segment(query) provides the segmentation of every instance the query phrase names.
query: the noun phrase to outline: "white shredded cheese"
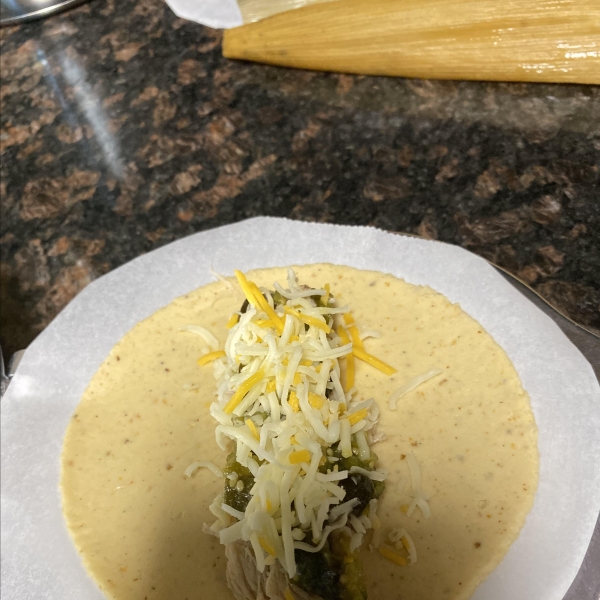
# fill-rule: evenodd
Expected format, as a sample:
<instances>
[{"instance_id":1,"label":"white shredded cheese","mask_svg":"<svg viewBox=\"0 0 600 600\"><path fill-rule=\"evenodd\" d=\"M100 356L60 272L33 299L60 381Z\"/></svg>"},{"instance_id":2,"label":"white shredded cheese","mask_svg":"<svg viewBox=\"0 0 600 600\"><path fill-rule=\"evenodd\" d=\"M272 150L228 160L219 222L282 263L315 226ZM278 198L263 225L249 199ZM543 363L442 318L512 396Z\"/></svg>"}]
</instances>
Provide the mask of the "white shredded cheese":
<instances>
[{"instance_id":1,"label":"white shredded cheese","mask_svg":"<svg viewBox=\"0 0 600 600\"><path fill-rule=\"evenodd\" d=\"M348 471L346 470L344 471L334 472L330 472L326 474L318 473L315 476L316 481L322 482L329 481L337 481L345 479L348 477Z\"/></svg>"},{"instance_id":2,"label":"white shredded cheese","mask_svg":"<svg viewBox=\"0 0 600 600\"><path fill-rule=\"evenodd\" d=\"M188 332L198 335L206 342L212 351L216 351L218 349L219 343L216 337L207 329L203 327L196 325L191 325L191 324L179 328L179 331Z\"/></svg>"},{"instance_id":3,"label":"white shredded cheese","mask_svg":"<svg viewBox=\"0 0 600 600\"><path fill-rule=\"evenodd\" d=\"M373 480L378 481L385 481L388 475L389 474L387 470L368 470L357 466L353 466L349 469L350 474L359 473L368 477Z\"/></svg>"},{"instance_id":4,"label":"white shredded cheese","mask_svg":"<svg viewBox=\"0 0 600 600\"><path fill-rule=\"evenodd\" d=\"M218 423L215 430L217 444L224 451L235 450L236 461L252 473L255 481L248 490L235 471L227 475L228 486L249 493L250 499L243 513L224 503L223 494L219 494L209 509L218 520L208 529L225 544L241 539L251 544L260 573L277 559L290 579L296 574L295 549L320 552L332 531L340 531L335 535L348 535L351 551L358 549L370 529L374 530L374 544L381 536L381 525L376 513L378 501L372 500L366 513L356 517L351 511L360 503L358 498L348 498L341 484L352 474L364 475L375 481L384 481L388 472L354 466L348 470L339 467L339 452L345 459L355 454L367 465L372 457L369 445L385 436L375 431L379 420L379 408L373 399L358 401L355 387L345 393L341 379L340 359L352 352L352 343L344 344L334 330L336 316L348 312L348 307L337 307L332 296L326 306L317 306L314 297L329 294L325 289L309 289L299 285L293 270L288 270L287 288L274 284L275 294L260 287L262 298L252 299L257 289L247 282L242 287L251 299L250 305L231 328L224 346L225 357L213 362L217 393L209 411ZM213 352L219 348L216 338L206 328L191 325L181 329L200 336ZM199 468L205 467L222 476L215 464L199 460L185 471L189 477ZM348 416L362 410L358 423L351 425ZM377 337L379 332L362 331L362 338ZM424 494L415 496L415 507L426 501Z\"/></svg>"},{"instance_id":5,"label":"white shredded cheese","mask_svg":"<svg viewBox=\"0 0 600 600\"><path fill-rule=\"evenodd\" d=\"M343 514L349 514L356 505L360 503L360 500L357 498L353 498L335 507L330 511L329 519L334 520Z\"/></svg>"},{"instance_id":6,"label":"white shredded cheese","mask_svg":"<svg viewBox=\"0 0 600 600\"><path fill-rule=\"evenodd\" d=\"M212 275L218 280L219 280L224 283L227 287L233 291L235 291L233 284L222 275L220 274L215 270L211 267L209 270Z\"/></svg>"},{"instance_id":7,"label":"white shredded cheese","mask_svg":"<svg viewBox=\"0 0 600 600\"><path fill-rule=\"evenodd\" d=\"M275 290L281 294L284 298L291 299L305 298L307 297L319 295L320 296L324 295L327 292L323 289L316 289L292 291L283 289L278 282L274 282L274 286Z\"/></svg>"},{"instance_id":8,"label":"white shredded cheese","mask_svg":"<svg viewBox=\"0 0 600 600\"><path fill-rule=\"evenodd\" d=\"M380 331L374 330L364 330L366 331L361 331L359 336L361 340L364 340L369 338L380 339L382 335Z\"/></svg>"},{"instance_id":9,"label":"white shredded cheese","mask_svg":"<svg viewBox=\"0 0 600 600\"><path fill-rule=\"evenodd\" d=\"M359 456L360 460L365 462L370 459L371 454L368 443L366 437L365 432L361 430L357 431L355 436L357 443L359 451ZM363 420L362 423L366 423Z\"/></svg>"},{"instance_id":10,"label":"white shredded cheese","mask_svg":"<svg viewBox=\"0 0 600 600\"><path fill-rule=\"evenodd\" d=\"M417 554L415 545L412 539L409 534L405 532L403 537L406 541L408 548L409 557L411 565L416 563L417 559Z\"/></svg>"},{"instance_id":11,"label":"white shredded cheese","mask_svg":"<svg viewBox=\"0 0 600 600\"><path fill-rule=\"evenodd\" d=\"M360 520L353 514L351 514L350 517L351 524L355 531L361 534L365 534L366 530L364 526Z\"/></svg>"},{"instance_id":12,"label":"white shredded cheese","mask_svg":"<svg viewBox=\"0 0 600 600\"><path fill-rule=\"evenodd\" d=\"M233 508L225 503L221 503L221 507L223 511L239 520L243 519L244 517L244 513Z\"/></svg>"},{"instance_id":13,"label":"white shredded cheese","mask_svg":"<svg viewBox=\"0 0 600 600\"><path fill-rule=\"evenodd\" d=\"M410 477L410 484L411 490L408 494L413 497L406 514L410 518L417 506L421 511L425 519L431 517L431 511L428 502L428 498L422 489L421 478L421 472L416 458L413 453L406 454L406 461L408 466Z\"/></svg>"},{"instance_id":14,"label":"white shredded cheese","mask_svg":"<svg viewBox=\"0 0 600 600\"><path fill-rule=\"evenodd\" d=\"M390 410L397 410L397 402L405 395L414 390L422 384L439 375L443 372L442 370L435 368L413 378L393 393L388 402Z\"/></svg>"},{"instance_id":15,"label":"white shredded cheese","mask_svg":"<svg viewBox=\"0 0 600 600\"><path fill-rule=\"evenodd\" d=\"M219 537L218 532L217 532L210 526L205 522L203 522L202 527L202 529L203 533L214 536L218 538Z\"/></svg>"},{"instance_id":16,"label":"white shredded cheese","mask_svg":"<svg viewBox=\"0 0 600 600\"><path fill-rule=\"evenodd\" d=\"M352 534L349 546L350 552L354 552L355 550L359 548L362 543L363 538L363 534L361 533L355 533L353 534Z\"/></svg>"},{"instance_id":17,"label":"white shredded cheese","mask_svg":"<svg viewBox=\"0 0 600 600\"><path fill-rule=\"evenodd\" d=\"M341 452L343 457L347 458L352 455L351 440L351 427L350 423L347 419L343 419L339 421L340 425L340 446Z\"/></svg>"},{"instance_id":18,"label":"white shredded cheese","mask_svg":"<svg viewBox=\"0 0 600 600\"><path fill-rule=\"evenodd\" d=\"M184 473L186 477L192 477L197 470L201 468L207 468L213 472L217 477L223 477L223 473L213 462L209 461L196 461L187 467Z\"/></svg>"},{"instance_id":19,"label":"white shredded cheese","mask_svg":"<svg viewBox=\"0 0 600 600\"><path fill-rule=\"evenodd\" d=\"M330 533L335 530L344 527L347 521L347 514L344 514L338 522L333 525L330 525L324 528L321 541L317 546L312 546L308 544L301 542L295 542L295 548L309 552L313 553L318 552L322 549Z\"/></svg>"}]
</instances>

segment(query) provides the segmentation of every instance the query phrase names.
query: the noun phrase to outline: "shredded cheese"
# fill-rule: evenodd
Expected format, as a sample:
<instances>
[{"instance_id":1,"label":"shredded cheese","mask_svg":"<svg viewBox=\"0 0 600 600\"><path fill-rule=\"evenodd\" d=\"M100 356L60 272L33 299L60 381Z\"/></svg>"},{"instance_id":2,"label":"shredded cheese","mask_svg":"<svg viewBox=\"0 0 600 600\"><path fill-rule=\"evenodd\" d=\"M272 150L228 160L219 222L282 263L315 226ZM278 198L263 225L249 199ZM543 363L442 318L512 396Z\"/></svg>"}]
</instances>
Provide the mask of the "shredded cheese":
<instances>
[{"instance_id":1,"label":"shredded cheese","mask_svg":"<svg viewBox=\"0 0 600 600\"><path fill-rule=\"evenodd\" d=\"M201 337L208 345L211 351L215 351L218 349L219 343L216 337L207 329L203 327L196 325L188 325L179 328L179 331L192 333L197 335Z\"/></svg>"},{"instance_id":2,"label":"shredded cheese","mask_svg":"<svg viewBox=\"0 0 600 600\"><path fill-rule=\"evenodd\" d=\"M408 551L411 565L416 563L417 559L417 554L415 546L413 541L409 534L405 533L401 539L402 543L406 549Z\"/></svg>"},{"instance_id":3,"label":"shredded cheese","mask_svg":"<svg viewBox=\"0 0 600 600\"><path fill-rule=\"evenodd\" d=\"M344 386L344 391L347 392L354 387L355 373L355 363L353 354L346 355L346 376ZM336 330L343 344L345 345L350 343L350 339L344 327L339 326Z\"/></svg>"},{"instance_id":4,"label":"shredded cheese","mask_svg":"<svg viewBox=\"0 0 600 600\"><path fill-rule=\"evenodd\" d=\"M311 459L311 453L307 450L296 451L291 453L288 457L290 464L309 463Z\"/></svg>"},{"instance_id":5,"label":"shredded cheese","mask_svg":"<svg viewBox=\"0 0 600 600\"><path fill-rule=\"evenodd\" d=\"M389 560L400 566L405 566L408 564L406 558L386 546L381 546L379 549L380 554Z\"/></svg>"},{"instance_id":6,"label":"shredded cheese","mask_svg":"<svg viewBox=\"0 0 600 600\"><path fill-rule=\"evenodd\" d=\"M250 286L244 274L240 270L235 270L234 273L247 300L251 306L255 307L255 308L259 306L257 299L255 298L253 289Z\"/></svg>"},{"instance_id":7,"label":"shredded cheese","mask_svg":"<svg viewBox=\"0 0 600 600\"><path fill-rule=\"evenodd\" d=\"M264 376L264 371L261 369L243 382L223 409L226 414L231 414L233 411L242 400L245 395L249 392L251 388L262 380Z\"/></svg>"},{"instance_id":8,"label":"shredded cheese","mask_svg":"<svg viewBox=\"0 0 600 600\"><path fill-rule=\"evenodd\" d=\"M239 315L237 313L233 313L229 319L226 325L227 329L231 329L238 323L239 319Z\"/></svg>"},{"instance_id":9,"label":"shredded cheese","mask_svg":"<svg viewBox=\"0 0 600 600\"><path fill-rule=\"evenodd\" d=\"M322 396L317 394L313 392L309 392L308 395L309 404L316 409L322 409L325 403L325 399Z\"/></svg>"},{"instance_id":10,"label":"shredded cheese","mask_svg":"<svg viewBox=\"0 0 600 600\"><path fill-rule=\"evenodd\" d=\"M289 587L285 589L284 596L284 600L295 600L295 598L290 588Z\"/></svg>"},{"instance_id":11,"label":"shredded cheese","mask_svg":"<svg viewBox=\"0 0 600 600\"><path fill-rule=\"evenodd\" d=\"M349 419L343 419L339 421L340 425L340 447L343 458L348 458L352 455L351 440L351 425Z\"/></svg>"},{"instance_id":12,"label":"shredded cheese","mask_svg":"<svg viewBox=\"0 0 600 600\"><path fill-rule=\"evenodd\" d=\"M273 547L265 537L258 537L258 540L262 548L272 556L276 556L276 551Z\"/></svg>"},{"instance_id":13,"label":"shredded cheese","mask_svg":"<svg viewBox=\"0 0 600 600\"><path fill-rule=\"evenodd\" d=\"M250 430L253 436L259 441L260 437L257 429L254 423L251 419L246 419L245 422L246 425Z\"/></svg>"},{"instance_id":14,"label":"shredded cheese","mask_svg":"<svg viewBox=\"0 0 600 600\"><path fill-rule=\"evenodd\" d=\"M354 425L368 416L368 410L366 409L362 409L360 410L355 412L347 415L347 420L351 423L349 424Z\"/></svg>"},{"instance_id":15,"label":"shredded cheese","mask_svg":"<svg viewBox=\"0 0 600 600\"><path fill-rule=\"evenodd\" d=\"M388 402L390 410L397 410L397 402L405 395L414 390L422 384L439 375L443 372L442 370L435 368L413 378L393 393Z\"/></svg>"},{"instance_id":16,"label":"shredded cheese","mask_svg":"<svg viewBox=\"0 0 600 600\"><path fill-rule=\"evenodd\" d=\"M398 371L391 366L374 356L355 346L352 351L355 357L367 363L388 375L392 375Z\"/></svg>"},{"instance_id":17,"label":"shredded cheese","mask_svg":"<svg viewBox=\"0 0 600 600\"><path fill-rule=\"evenodd\" d=\"M353 315L350 313L344 314L344 319L352 340L353 345L360 350L364 350L364 345L357 329Z\"/></svg>"},{"instance_id":18,"label":"shredded cheese","mask_svg":"<svg viewBox=\"0 0 600 600\"><path fill-rule=\"evenodd\" d=\"M428 498L423 491L421 483L421 472L416 458L413 453L409 453L406 457L406 461L408 465L411 482L411 490L410 494L413 498L406 511L408 517L412 516L414 510L419 507L425 519L431 517L431 511L428 502Z\"/></svg>"},{"instance_id":19,"label":"shredded cheese","mask_svg":"<svg viewBox=\"0 0 600 600\"><path fill-rule=\"evenodd\" d=\"M210 413L217 420L216 441L224 451L230 441L234 441L236 461L252 473L254 482L248 491L251 498L243 512L225 504L221 493L210 507L218 521L209 528L225 544L240 540L249 541L256 558L257 569L262 572L277 559L291 581L296 572L295 551L320 552L333 532L350 536L349 548L353 551L360 547L369 530L374 529L372 545L379 548L382 531L375 498L370 501L368 511L358 517L352 512L360 501L355 497L347 498L343 482L350 476L365 476L377 482L386 481L387 471L372 469L370 444L383 436L375 433L380 411L372 399L356 401L355 378L358 359L388 375L397 372L394 368L366 351L357 326L347 307L337 308L328 284L321 291L300 286L293 271L288 272L287 289L274 283L275 294L261 289L237 269L235 275L249 307L231 316L227 324L229 334L223 349L219 349L215 337L203 327L191 326L185 329L201 336L212 350L197 361L201 366L215 361L214 370L217 381L217 399L210 405ZM348 471L339 466L337 462L355 454L371 468L352 466ZM416 560L416 549L405 531L397 541L408 552L411 564ZM407 564L405 557L382 545L381 554L399 564ZM428 503L419 486L407 511ZM185 474L190 476L201 466L220 473L213 463L199 462L189 466ZM228 485L242 491L245 483L235 472L228 475ZM289 587L284 594L286 600L294 600ZM333 456L333 445L342 456ZM332 327L336 318L338 325L334 332ZM363 335L376 337L372 331Z\"/></svg>"},{"instance_id":20,"label":"shredded cheese","mask_svg":"<svg viewBox=\"0 0 600 600\"><path fill-rule=\"evenodd\" d=\"M290 406L294 412L299 412L300 408L298 396L297 396L296 392L292 391L289 396L289 400L288 401Z\"/></svg>"},{"instance_id":21,"label":"shredded cheese","mask_svg":"<svg viewBox=\"0 0 600 600\"><path fill-rule=\"evenodd\" d=\"M213 472L217 477L223 477L223 473L213 462L209 461L196 461L187 467L184 473L186 477L192 477L196 471L200 468L207 468Z\"/></svg>"},{"instance_id":22,"label":"shredded cheese","mask_svg":"<svg viewBox=\"0 0 600 600\"><path fill-rule=\"evenodd\" d=\"M329 325L323 320L306 314L301 313L287 306L283 309L285 313L290 315L309 325L313 326L320 329L326 333L330 333L331 329Z\"/></svg>"},{"instance_id":23,"label":"shredded cheese","mask_svg":"<svg viewBox=\"0 0 600 600\"><path fill-rule=\"evenodd\" d=\"M217 350L206 354L197 360L197 364L200 366L203 366L215 360L226 356L225 350Z\"/></svg>"},{"instance_id":24,"label":"shredded cheese","mask_svg":"<svg viewBox=\"0 0 600 600\"><path fill-rule=\"evenodd\" d=\"M249 282L250 289L251 289L258 304L267 315L274 324L280 334L283 332L283 323L281 319L275 312L269 304L264 298L262 294L258 288L253 282Z\"/></svg>"},{"instance_id":25,"label":"shredded cheese","mask_svg":"<svg viewBox=\"0 0 600 600\"><path fill-rule=\"evenodd\" d=\"M385 481L389 473L385 470L374 470L370 471L357 466L352 466L349 470L350 473L359 473L366 476L375 481Z\"/></svg>"}]
</instances>

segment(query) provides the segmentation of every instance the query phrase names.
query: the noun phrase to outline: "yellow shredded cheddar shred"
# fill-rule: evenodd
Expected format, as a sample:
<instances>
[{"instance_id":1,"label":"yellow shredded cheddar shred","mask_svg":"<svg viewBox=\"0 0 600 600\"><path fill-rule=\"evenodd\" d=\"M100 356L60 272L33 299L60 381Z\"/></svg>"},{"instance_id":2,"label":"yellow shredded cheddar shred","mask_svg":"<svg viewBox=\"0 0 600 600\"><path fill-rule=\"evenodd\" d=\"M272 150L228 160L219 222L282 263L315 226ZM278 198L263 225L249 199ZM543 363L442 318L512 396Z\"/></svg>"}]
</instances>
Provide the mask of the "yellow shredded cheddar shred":
<instances>
[{"instance_id":1,"label":"yellow shredded cheddar shred","mask_svg":"<svg viewBox=\"0 0 600 600\"><path fill-rule=\"evenodd\" d=\"M202 356L202 357L198 359L197 363L199 366L203 366L219 358L226 356L225 350L216 350L218 351L211 352Z\"/></svg>"}]
</instances>

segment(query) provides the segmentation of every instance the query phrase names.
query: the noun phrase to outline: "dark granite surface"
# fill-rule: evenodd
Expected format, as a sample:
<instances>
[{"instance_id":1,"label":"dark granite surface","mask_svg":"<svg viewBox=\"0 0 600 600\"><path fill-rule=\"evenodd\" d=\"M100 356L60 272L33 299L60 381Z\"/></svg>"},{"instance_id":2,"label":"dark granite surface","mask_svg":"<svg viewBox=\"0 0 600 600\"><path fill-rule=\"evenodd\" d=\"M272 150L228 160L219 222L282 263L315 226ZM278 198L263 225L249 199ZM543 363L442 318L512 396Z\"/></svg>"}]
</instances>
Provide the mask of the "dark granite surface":
<instances>
[{"instance_id":1,"label":"dark granite surface","mask_svg":"<svg viewBox=\"0 0 600 600\"><path fill-rule=\"evenodd\" d=\"M7 354L27 345L88 282L134 257L190 233L256 215L276 215L300 219L375 226L458 244L499 264L522 279L575 320L600 331L600 87L402 80L304 72L226 61L220 54L220 33L176 18L162 0L96 0L77 9L44 21L1 30L1 285L2 345Z\"/></svg>"}]
</instances>

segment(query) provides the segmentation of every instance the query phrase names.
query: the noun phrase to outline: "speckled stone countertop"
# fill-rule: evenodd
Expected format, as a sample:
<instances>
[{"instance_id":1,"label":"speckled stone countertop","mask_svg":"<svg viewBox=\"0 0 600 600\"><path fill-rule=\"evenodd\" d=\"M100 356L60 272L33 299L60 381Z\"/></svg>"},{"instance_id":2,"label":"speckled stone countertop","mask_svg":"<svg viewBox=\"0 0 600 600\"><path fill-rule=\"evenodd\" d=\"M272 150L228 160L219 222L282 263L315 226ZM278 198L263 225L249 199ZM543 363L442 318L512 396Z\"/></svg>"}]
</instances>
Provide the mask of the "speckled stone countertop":
<instances>
[{"instance_id":1,"label":"speckled stone countertop","mask_svg":"<svg viewBox=\"0 0 600 600\"><path fill-rule=\"evenodd\" d=\"M96 0L66 14L1 31L1 341L6 354L26 346L87 283L130 259L190 233L256 215L276 215L298 219L367 225L455 243L487 258L521 278L575 320L600 331L600 87L405 80L304 72L224 60L221 55L219 32L176 18L162 0Z\"/></svg>"}]
</instances>

